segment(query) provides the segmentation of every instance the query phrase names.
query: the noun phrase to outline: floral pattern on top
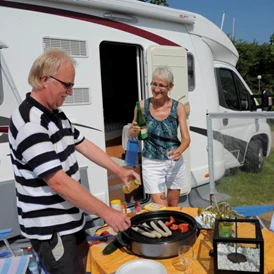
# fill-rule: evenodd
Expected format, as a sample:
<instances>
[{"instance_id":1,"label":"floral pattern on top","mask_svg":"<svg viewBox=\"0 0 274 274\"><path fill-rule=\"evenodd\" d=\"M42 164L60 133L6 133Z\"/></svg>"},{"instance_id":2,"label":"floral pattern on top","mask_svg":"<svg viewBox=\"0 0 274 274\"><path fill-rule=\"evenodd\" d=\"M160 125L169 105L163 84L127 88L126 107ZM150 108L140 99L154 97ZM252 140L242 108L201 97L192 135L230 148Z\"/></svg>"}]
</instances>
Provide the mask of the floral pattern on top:
<instances>
[{"instance_id":1,"label":"floral pattern on top","mask_svg":"<svg viewBox=\"0 0 274 274\"><path fill-rule=\"evenodd\" d=\"M142 156L147 158L161 160L168 160L167 151L175 149L180 145L180 141L177 136L178 120L177 113L178 101L172 99L172 105L171 110L169 114L165 119L161 120L157 120L153 118L150 112L150 106L151 98L147 98L144 103L144 114L146 121L148 133L148 138L144 142L144 146Z\"/></svg>"}]
</instances>

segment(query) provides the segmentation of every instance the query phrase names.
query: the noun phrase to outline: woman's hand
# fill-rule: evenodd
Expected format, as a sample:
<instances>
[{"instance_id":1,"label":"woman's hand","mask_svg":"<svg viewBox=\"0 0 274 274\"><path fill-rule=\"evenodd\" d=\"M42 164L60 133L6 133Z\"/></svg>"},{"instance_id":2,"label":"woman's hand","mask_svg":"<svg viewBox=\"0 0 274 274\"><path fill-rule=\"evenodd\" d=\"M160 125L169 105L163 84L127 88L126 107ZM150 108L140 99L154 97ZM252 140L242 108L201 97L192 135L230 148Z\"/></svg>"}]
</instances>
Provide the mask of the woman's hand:
<instances>
[{"instance_id":1,"label":"woman's hand","mask_svg":"<svg viewBox=\"0 0 274 274\"><path fill-rule=\"evenodd\" d=\"M136 125L138 124L135 122L133 122L130 127L129 130L129 137L134 138L136 138L140 130L140 127Z\"/></svg>"},{"instance_id":2,"label":"woman's hand","mask_svg":"<svg viewBox=\"0 0 274 274\"><path fill-rule=\"evenodd\" d=\"M168 157L172 155L173 156L172 159L174 161L178 161L180 158L182 154L182 152L178 147L177 149L171 150L167 152L167 155Z\"/></svg>"}]
</instances>

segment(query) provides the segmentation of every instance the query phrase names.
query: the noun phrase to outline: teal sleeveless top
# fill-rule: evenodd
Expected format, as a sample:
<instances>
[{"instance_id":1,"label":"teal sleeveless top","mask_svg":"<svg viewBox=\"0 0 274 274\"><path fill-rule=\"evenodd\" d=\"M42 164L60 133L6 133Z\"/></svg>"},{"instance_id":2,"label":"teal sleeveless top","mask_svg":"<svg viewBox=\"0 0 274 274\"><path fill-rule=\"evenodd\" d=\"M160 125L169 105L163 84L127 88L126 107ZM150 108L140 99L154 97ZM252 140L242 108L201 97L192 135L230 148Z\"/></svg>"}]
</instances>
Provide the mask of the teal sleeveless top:
<instances>
[{"instance_id":1,"label":"teal sleeveless top","mask_svg":"<svg viewBox=\"0 0 274 274\"><path fill-rule=\"evenodd\" d=\"M144 147L142 152L142 156L147 158L161 160L166 160L168 159L166 155L167 151L175 149L180 145L180 141L177 136L178 120L177 113L178 101L172 100L172 105L170 113L166 119L160 121L154 119L150 113L150 106L151 98L149 98L144 101L144 115L146 120L148 133L148 138L144 142Z\"/></svg>"}]
</instances>

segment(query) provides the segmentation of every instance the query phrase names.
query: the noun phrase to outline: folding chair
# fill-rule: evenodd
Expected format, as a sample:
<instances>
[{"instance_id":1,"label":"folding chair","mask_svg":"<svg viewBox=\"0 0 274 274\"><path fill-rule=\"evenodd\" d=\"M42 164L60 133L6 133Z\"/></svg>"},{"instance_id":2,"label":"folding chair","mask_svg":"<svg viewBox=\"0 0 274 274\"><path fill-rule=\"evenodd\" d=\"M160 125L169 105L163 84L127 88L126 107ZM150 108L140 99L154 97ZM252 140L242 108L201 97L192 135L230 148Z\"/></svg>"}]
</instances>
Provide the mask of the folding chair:
<instances>
[{"instance_id":1,"label":"folding chair","mask_svg":"<svg viewBox=\"0 0 274 274\"><path fill-rule=\"evenodd\" d=\"M11 254L11 257L8 257L0 258L0 273L7 274L21 274L26 273L28 267L29 261L29 256L27 255L20 256L16 256L8 242L7 237L13 230L10 228L6 229L4 229L0 230L0 240L3 240L9 252L4 252L4 256L7 256Z\"/></svg>"},{"instance_id":2,"label":"folding chair","mask_svg":"<svg viewBox=\"0 0 274 274\"><path fill-rule=\"evenodd\" d=\"M250 217L255 216L259 221L262 227L266 229L268 229L264 224L259 216L260 215L268 212L274 210L274 205L252 205L250 206L239 206L233 207L234 210L240 214L245 215L243 216ZM274 231L274 214L273 214L270 227L270 230Z\"/></svg>"}]
</instances>

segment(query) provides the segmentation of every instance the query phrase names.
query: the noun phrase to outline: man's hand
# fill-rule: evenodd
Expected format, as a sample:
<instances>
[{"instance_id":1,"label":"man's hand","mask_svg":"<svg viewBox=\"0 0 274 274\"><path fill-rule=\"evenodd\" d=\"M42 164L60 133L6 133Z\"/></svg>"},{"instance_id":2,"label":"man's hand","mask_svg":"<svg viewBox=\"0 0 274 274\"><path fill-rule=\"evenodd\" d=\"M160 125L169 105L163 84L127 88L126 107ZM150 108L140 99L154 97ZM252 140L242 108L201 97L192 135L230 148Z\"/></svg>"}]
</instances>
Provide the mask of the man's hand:
<instances>
[{"instance_id":1,"label":"man's hand","mask_svg":"<svg viewBox=\"0 0 274 274\"><path fill-rule=\"evenodd\" d=\"M112 208L109 208L109 209L103 218L110 227L116 232L123 231L127 229L131 226L131 222L129 218L123 213L119 211Z\"/></svg>"},{"instance_id":2,"label":"man's hand","mask_svg":"<svg viewBox=\"0 0 274 274\"><path fill-rule=\"evenodd\" d=\"M131 180L135 180L135 179L140 181L140 175L133 170L131 169L122 168L118 175L127 187L129 190L129 183Z\"/></svg>"}]
</instances>

